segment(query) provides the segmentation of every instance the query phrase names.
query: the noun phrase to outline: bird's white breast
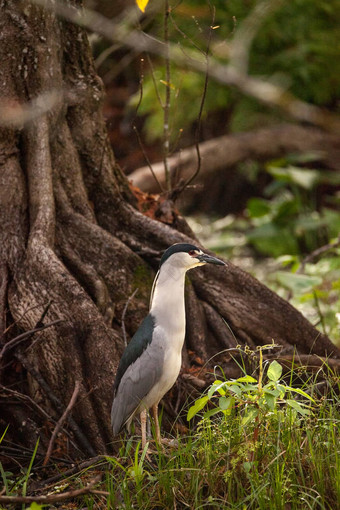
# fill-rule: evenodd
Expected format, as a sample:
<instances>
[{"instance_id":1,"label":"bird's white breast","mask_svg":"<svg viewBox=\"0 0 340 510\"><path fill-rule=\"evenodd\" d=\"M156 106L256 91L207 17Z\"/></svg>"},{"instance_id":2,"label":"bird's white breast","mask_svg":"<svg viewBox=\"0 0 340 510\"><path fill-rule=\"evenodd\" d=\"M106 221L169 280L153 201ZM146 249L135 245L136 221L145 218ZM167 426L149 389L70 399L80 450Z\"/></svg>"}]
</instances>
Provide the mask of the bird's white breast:
<instances>
[{"instance_id":1,"label":"bird's white breast","mask_svg":"<svg viewBox=\"0 0 340 510\"><path fill-rule=\"evenodd\" d=\"M163 363L162 374L160 378L148 394L143 400L143 406L148 408L158 403L161 399L170 389L175 383L180 371L182 358L182 350L185 334L184 328L171 335L171 339L169 342L168 333L165 337L164 332L160 326L156 326L154 333L154 338L152 342L159 343L164 354L163 360L158 360Z\"/></svg>"}]
</instances>

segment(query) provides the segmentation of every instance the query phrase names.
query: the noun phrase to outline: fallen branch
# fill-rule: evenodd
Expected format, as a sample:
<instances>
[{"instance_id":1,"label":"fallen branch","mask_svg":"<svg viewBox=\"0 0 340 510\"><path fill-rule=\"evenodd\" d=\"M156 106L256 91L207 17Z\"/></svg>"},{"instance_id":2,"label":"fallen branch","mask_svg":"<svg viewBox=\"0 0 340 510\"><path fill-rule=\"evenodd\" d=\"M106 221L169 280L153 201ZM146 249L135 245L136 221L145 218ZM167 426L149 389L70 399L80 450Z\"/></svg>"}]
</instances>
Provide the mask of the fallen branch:
<instances>
[{"instance_id":1,"label":"fallen branch","mask_svg":"<svg viewBox=\"0 0 340 510\"><path fill-rule=\"evenodd\" d=\"M47 495L31 496L0 496L0 504L10 504L23 503L21 504L39 503L46 504L59 502L74 498L87 493L91 492L93 488L101 479L102 475L99 475L89 482L87 486L80 489L73 490L60 494Z\"/></svg>"},{"instance_id":2,"label":"fallen branch","mask_svg":"<svg viewBox=\"0 0 340 510\"><path fill-rule=\"evenodd\" d=\"M99 462L100 461L104 461L104 463L108 463L106 455L98 455L100 456L93 457L73 466L73 467L57 474L43 481L36 490L43 490L45 491L54 486L55 483L63 479L64 481L68 477L80 472L85 469Z\"/></svg>"},{"instance_id":3,"label":"fallen branch","mask_svg":"<svg viewBox=\"0 0 340 510\"><path fill-rule=\"evenodd\" d=\"M340 156L340 146L338 138L314 128L310 128L289 124L281 124L244 133L223 136L200 143L201 165L200 173L195 183L201 182L209 175L217 171L225 170L249 159L264 161L279 157L286 153L293 153L316 152L321 160L325 161L328 166L335 168ZM191 146L175 154L168 159L169 168L172 178L178 174L182 180L188 179L196 169L197 163L197 151L195 146ZM145 166L134 171L128 177L134 185L145 191L152 193L160 192L149 167ZM164 171L163 162L153 164L153 172L160 184L164 186Z\"/></svg>"},{"instance_id":4,"label":"fallen branch","mask_svg":"<svg viewBox=\"0 0 340 510\"><path fill-rule=\"evenodd\" d=\"M55 440L66 419L74 406L80 389L80 381L76 380L74 390L69 403L63 414L57 423L53 431L49 444L45 458L43 464L44 467L47 464L52 452Z\"/></svg>"}]
</instances>

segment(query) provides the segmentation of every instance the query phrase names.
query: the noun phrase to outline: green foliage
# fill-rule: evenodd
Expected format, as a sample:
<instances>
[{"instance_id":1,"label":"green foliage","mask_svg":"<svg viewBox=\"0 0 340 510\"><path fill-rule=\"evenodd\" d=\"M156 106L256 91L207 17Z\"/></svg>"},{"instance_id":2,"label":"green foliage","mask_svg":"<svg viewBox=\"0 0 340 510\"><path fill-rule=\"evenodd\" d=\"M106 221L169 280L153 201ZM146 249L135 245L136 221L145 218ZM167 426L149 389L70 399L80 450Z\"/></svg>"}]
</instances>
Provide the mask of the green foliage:
<instances>
[{"instance_id":1,"label":"green foliage","mask_svg":"<svg viewBox=\"0 0 340 510\"><path fill-rule=\"evenodd\" d=\"M247 233L248 240L260 253L276 257L287 254L295 255L305 252L311 252L337 235L340 230L340 215L329 207L323 206L317 211L316 206L316 198L318 186L322 185L335 186L340 183L340 178L331 173L331 179L328 172L323 171L312 168L303 168L296 165L302 160L298 157L295 165L290 164L286 158L272 162L266 166L266 170L274 179L263 192L267 198L252 198L248 201L247 210L252 228ZM292 156L289 161L294 161Z\"/></svg>"},{"instance_id":2,"label":"green foliage","mask_svg":"<svg viewBox=\"0 0 340 510\"><path fill-rule=\"evenodd\" d=\"M213 418L203 418L194 430L186 437L177 437L178 443L174 449L156 450L144 456L135 451L136 442L130 439L124 444L119 453L119 459L109 458L110 466L106 474L107 508L149 510L156 508L189 508L234 509L283 510L288 507L294 510L328 510L339 507L340 501L339 482L340 463L339 434L339 383L333 373L324 367L324 375L333 391L325 398L316 398L314 392L314 381L309 381L309 393L313 394L315 412L305 415L303 405L296 410L301 401L289 398L289 391L284 384L286 405L272 405L270 389L266 388L268 399L266 415L263 425L259 430L259 413L256 417L239 411L228 414L229 406L226 396L229 392L236 403L239 394L257 393L243 387L258 386L259 380L247 375L239 379L237 384L216 387L211 394L223 409ZM263 378L271 387L273 392L282 379L281 366L273 361L264 372ZM306 386L296 396L311 400L305 396ZM96 502L93 494L93 509ZM140 472L136 479L136 471ZM257 428L259 433L254 435Z\"/></svg>"},{"instance_id":3,"label":"green foliage","mask_svg":"<svg viewBox=\"0 0 340 510\"><path fill-rule=\"evenodd\" d=\"M275 360L270 363L267 370L267 383L263 386L263 373L262 350L264 347L260 347L260 359L259 376L258 380L248 374L235 380L229 380L225 381L217 380L211 385L207 395L197 400L193 406L189 409L187 417L188 421L210 403L214 403L214 409L208 411L203 415L206 419L219 412L227 416L235 414L236 408L241 416L241 422L244 427L250 422L257 421L259 427L267 418L270 413L278 414L279 405L286 405L290 406L298 413L304 416L308 415L310 411L310 405L304 403L293 399L291 395L295 393L302 396L309 401L314 402L312 398L305 392L299 388L295 388L287 385L281 380L282 370L282 366Z\"/></svg>"}]
</instances>

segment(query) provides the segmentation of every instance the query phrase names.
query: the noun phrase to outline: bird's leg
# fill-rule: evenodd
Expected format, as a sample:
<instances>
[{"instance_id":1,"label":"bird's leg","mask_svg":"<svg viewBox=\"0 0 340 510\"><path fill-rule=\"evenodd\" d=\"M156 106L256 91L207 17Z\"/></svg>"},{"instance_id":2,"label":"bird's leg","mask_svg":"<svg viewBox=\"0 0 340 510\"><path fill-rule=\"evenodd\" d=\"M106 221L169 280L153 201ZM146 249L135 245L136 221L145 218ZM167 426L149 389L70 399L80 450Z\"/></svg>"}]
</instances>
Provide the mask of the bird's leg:
<instances>
[{"instance_id":1,"label":"bird's leg","mask_svg":"<svg viewBox=\"0 0 340 510\"><path fill-rule=\"evenodd\" d=\"M141 425L142 441L142 450L144 450L146 443L146 426L147 414L145 409L141 411L140 416Z\"/></svg>"},{"instance_id":2,"label":"bird's leg","mask_svg":"<svg viewBox=\"0 0 340 510\"><path fill-rule=\"evenodd\" d=\"M161 439L160 428L158 418L158 404L156 404L152 406L152 412L155 426L156 440L159 445L161 445Z\"/></svg>"}]
</instances>

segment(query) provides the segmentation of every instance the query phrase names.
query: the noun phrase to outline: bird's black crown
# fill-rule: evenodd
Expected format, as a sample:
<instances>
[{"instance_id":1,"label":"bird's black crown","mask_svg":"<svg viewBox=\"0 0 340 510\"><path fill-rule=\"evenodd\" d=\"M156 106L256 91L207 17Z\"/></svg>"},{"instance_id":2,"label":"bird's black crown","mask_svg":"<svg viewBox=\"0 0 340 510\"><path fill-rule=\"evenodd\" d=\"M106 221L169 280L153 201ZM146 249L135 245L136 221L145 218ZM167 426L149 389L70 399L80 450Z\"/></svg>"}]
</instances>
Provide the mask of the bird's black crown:
<instances>
[{"instance_id":1,"label":"bird's black crown","mask_svg":"<svg viewBox=\"0 0 340 510\"><path fill-rule=\"evenodd\" d=\"M178 243L171 246L166 250L162 256L160 263L160 268L168 258L175 253L183 252L187 253L194 250L200 251L200 249L194 245L187 243Z\"/></svg>"}]
</instances>

